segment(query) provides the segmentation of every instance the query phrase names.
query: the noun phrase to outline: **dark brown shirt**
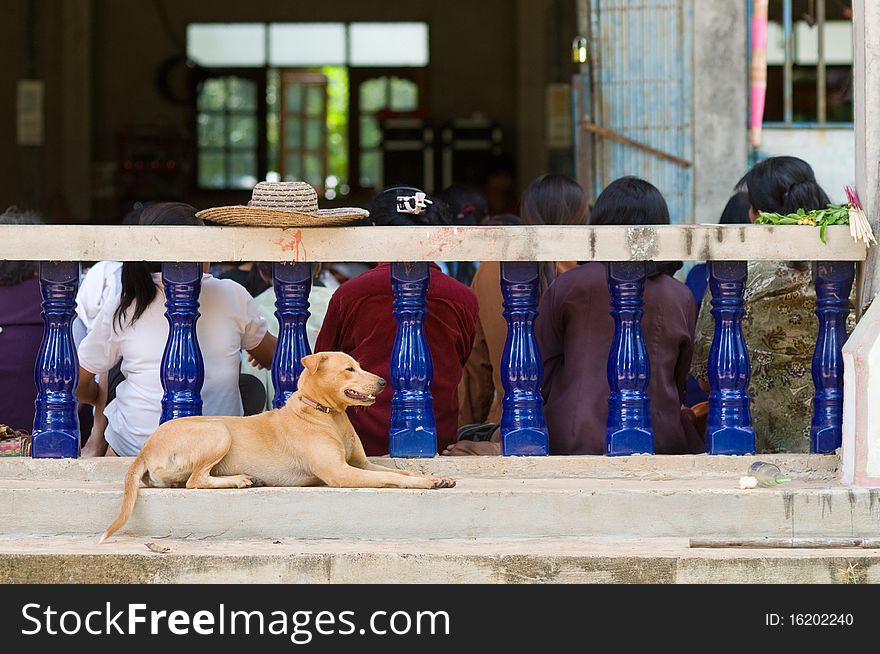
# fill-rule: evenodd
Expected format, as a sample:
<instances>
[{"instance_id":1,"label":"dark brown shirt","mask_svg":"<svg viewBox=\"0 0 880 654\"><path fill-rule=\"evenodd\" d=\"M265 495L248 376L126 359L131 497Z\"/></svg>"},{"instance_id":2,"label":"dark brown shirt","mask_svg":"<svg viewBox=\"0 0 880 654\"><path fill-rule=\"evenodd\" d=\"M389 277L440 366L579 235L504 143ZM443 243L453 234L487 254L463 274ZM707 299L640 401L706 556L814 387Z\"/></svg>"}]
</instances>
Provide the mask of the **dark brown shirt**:
<instances>
[{"instance_id":1,"label":"dark brown shirt","mask_svg":"<svg viewBox=\"0 0 880 654\"><path fill-rule=\"evenodd\" d=\"M614 333L614 323L610 313L610 295L607 282L607 265L592 261L564 273L550 287L541 299L535 330L544 365L544 381L542 389L549 432L551 454L604 454L609 389L606 368ZM642 332L650 364L649 395L655 454L693 453L705 450L693 426L682 413L686 380L691 364L696 313L696 304L690 291L685 285L663 273L645 280Z\"/></svg>"}]
</instances>

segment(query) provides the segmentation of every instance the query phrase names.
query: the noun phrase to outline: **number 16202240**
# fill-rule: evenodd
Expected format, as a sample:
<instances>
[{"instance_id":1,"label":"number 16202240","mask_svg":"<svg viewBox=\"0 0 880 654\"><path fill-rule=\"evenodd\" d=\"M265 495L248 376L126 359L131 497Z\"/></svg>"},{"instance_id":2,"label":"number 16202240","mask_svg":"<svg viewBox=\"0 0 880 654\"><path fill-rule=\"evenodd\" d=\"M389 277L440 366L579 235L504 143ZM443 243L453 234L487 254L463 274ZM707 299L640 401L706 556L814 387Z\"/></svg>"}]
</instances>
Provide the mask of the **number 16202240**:
<instances>
[{"instance_id":1,"label":"number 16202240","mask_svg":"<svg viewBox=\"0 0 880 654\"><path fill-rule=\"evenodd\" d=\"M765 626L852 626L854 622L853 614L849 613L794 613L786 615L774 613L767 613L765 616Z\"/></svg>"}]
</instances>

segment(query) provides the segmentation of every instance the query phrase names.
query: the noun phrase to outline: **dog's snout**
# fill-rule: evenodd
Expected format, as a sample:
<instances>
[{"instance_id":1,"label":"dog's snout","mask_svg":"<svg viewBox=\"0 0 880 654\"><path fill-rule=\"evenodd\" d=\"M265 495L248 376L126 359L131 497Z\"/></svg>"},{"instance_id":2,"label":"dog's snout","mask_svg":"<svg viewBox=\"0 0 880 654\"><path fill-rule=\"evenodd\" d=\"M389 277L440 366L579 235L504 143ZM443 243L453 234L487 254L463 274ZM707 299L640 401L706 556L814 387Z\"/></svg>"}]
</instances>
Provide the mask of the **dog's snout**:
<instances>
[{"instance_id":1,"label":"dog's snout","mask_svg":"<svg viewBox=\"0 0 880 654\"><path fill-rule=\"evenodd\" d=\"M379 387L383 389L386 387L387 383L383 378L379 377L378 379L377 377L377 383Z\"/></svg>"}]
</instances>

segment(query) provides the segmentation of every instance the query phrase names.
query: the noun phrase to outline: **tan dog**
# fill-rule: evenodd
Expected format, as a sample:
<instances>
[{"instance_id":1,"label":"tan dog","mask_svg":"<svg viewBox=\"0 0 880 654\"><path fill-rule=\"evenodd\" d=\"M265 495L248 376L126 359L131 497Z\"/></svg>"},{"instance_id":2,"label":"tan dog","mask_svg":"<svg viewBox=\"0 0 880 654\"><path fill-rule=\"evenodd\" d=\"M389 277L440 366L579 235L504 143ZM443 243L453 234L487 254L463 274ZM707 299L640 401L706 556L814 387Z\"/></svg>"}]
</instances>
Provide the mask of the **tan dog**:
<instances>
[{"instance_id":1,"label":"tan dog","mask_svg":"<svg viewBox=\"0 0 880 654\"><path fill-rule=\"evenodd\" d=\"M426 476L372 464L366 457L362 444L346 414L347 406L370 406L387 385L382 378L364 371L353 358L341 352L325 352L304 357L301 362L305 366L298 383L298 389L281 409L246 417L187 417L163 423L148 439L126 474L123 501L119 514L101 537L101 543L124 525L132 514L140 486L202 488L245 488L256 484L272 486L309 486L325 484L332 487L403 488L427 489L453 487L453 479Z\"/></svg>"}]
</instances>

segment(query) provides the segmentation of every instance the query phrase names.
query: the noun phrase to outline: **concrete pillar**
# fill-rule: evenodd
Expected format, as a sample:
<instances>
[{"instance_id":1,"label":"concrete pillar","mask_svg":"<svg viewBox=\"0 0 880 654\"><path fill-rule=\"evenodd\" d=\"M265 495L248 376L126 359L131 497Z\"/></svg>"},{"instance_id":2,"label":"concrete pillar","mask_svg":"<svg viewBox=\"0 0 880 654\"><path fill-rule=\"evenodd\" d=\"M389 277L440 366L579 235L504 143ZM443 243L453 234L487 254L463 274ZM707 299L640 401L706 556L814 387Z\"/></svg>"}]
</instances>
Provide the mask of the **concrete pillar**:
<instances>
[{"instance_id":1,"label":"concrete pillar","mask_svg":"<svg viewBox=\"0 0 880 654\"><path fill-rule=\"evenodd\" d=\"M91 127L92 67L91 62L92 0L63 0L62 13L62 69L61 98L55 100L62 106L62 133L61 140L62 186L63 192L70 206L71 216L76 222L91 222L92 176L92 131Z\"/></svg>"},{"instance_id":2,"label":"concrete pillar","mask_svg":"<svg viewBox=\"0 0 880 654\"><path fill-rule=\"evenodd\" d=\"M876 402L880 389L880 304L873 303L860 321L843 348L844 372L843 434L842 439L842 466L844 483L860 486L880 487L880 405Z\"/></svg>"},{"instance_id":3,"label":"concrete pillar","mask_svg":"<svg viewBox=\"0 0 880 654\"><path fill-rule=\"evenodd\" d=\"M844 392L842 460L844 482L861 486L880 486L880 408L874 400L880 390L880 306L873 302L843 347L844 369ZM854 57L854 115L856 183L860 198L875 233L880 229L880 4L872 0L853 0ZM868 250L868 258L860 271L860 308L870 303L880 288L880 277L877 270L877 246Z\"/></svg>"},{"instance_id":4,"label":"concrete pillar","mask_svg":"<svg viewBox=\"0 0 880 654\"><path fill-rule=\"evenodd\" d=\"M747 83L747 31L746 4L740 0L722 0L714 2L693 2L694 75L693 92L694 131L693 135L694 215L696 223L716 222L733 191L733 187L747 170L747 108L748 104Z\"/></svg>"},{"instance_id":5,"label":"concrete pillar","mask_svg":"<svg viewBox=\"0 0 880 654\"><path fill-rule=\"evenodd\" d=\"M854 115L856 184L859 195L875 234L880 233L880 163L880 4L874 0L853 0L854 59L853 65L854 85ZM880 276L877 265L877 247L869 249L867 260L859 276L860 286L860 306L863 307L873 299L880 289Z\"/></svg>"}]
</instances>

